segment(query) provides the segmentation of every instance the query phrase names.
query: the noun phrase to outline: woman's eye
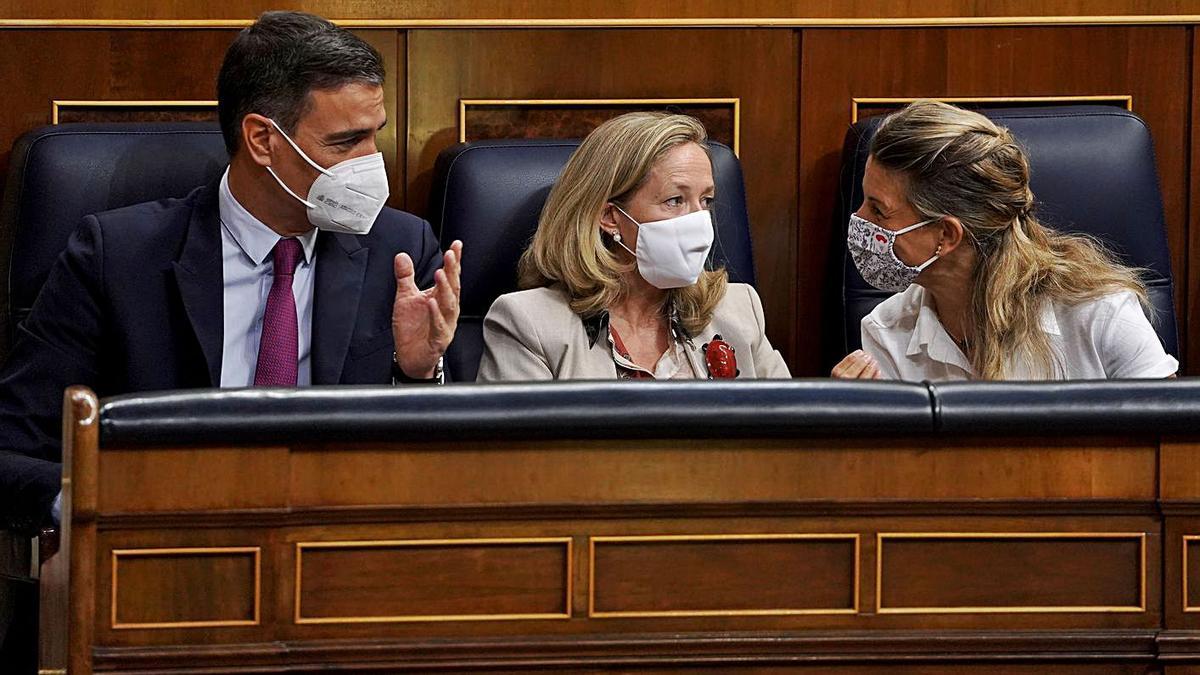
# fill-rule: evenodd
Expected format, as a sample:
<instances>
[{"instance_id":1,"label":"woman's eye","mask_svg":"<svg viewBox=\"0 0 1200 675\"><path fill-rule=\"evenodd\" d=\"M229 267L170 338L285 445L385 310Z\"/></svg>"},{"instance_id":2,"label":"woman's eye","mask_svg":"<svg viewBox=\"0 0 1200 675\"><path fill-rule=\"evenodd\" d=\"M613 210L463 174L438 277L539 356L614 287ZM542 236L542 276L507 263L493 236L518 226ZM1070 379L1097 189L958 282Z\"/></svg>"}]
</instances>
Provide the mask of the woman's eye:
<instances>
[{"instance_id":1,"label":"woman's eye","mask_svg":"<svg viewBox=\"0 0 1200 675\"><path fill-rule=\"evenodd\" d=\"M676 196L665 200L665 204L672 207L677 207L683 204L683 198L680 196Z\"/></svg>"},{"instance_id":2,"label":"woman's eye","mask_svg":"<svg viewBox=\"0 0 1200 675\"><path fill-rule=\"evenodd\" d=\"M702 199L702 204L705 209L709 209L715 201L715 197L706 197Z\"/></svg>"}]
</instances>

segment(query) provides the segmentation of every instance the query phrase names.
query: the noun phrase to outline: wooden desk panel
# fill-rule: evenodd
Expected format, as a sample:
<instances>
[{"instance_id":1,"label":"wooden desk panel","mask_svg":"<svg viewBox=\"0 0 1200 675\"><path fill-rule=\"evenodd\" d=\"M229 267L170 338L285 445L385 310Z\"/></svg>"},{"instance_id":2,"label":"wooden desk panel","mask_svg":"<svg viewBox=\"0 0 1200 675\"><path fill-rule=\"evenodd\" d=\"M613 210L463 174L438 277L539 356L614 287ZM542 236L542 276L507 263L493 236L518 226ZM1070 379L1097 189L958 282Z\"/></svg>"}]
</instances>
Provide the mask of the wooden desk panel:
<instances>
[{"instance_id":1,"label":"wooden desk panel","mask_svg":"<svg viewBox=\"0 0 1200 675\"><path fill-rule=\"evenodd\" d=\"M945 658L971 672L1142 672L1158 663L1181 668L1200 657L1196 615L1184 611L1183 578L1200 587L1200 545L1183 546L1185 536L1200 535L1195 516L1161 514L1159 461L1185 462L1191 445L1140 438L981 439L977 438L653 440L425 443L98 449L91 400L83 394L72 404L71 473L72 672L274 671L294 667L391 671L402 668L594 671L607 666L771 672L820 664L824 672L874 672L868 664L908 664L912 672L943 672ZM1171 487L1175 509L1189 509L1186 480Z\"/></svg>"}]
</instances>

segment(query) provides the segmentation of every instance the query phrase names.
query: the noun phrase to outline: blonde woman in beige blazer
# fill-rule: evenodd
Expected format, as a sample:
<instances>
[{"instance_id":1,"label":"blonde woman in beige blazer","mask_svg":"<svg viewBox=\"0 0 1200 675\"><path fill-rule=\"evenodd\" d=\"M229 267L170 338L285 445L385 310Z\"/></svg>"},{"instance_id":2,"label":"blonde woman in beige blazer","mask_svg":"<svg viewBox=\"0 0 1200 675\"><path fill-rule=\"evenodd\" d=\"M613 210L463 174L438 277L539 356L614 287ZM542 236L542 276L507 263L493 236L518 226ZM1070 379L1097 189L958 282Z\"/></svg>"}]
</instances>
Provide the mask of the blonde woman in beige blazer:
<instances>
[{"instance_id":1,"label":"blonde woman in beige blazer","mask_svg":"<svg viewBox=\"0 0 1200 675\"><path fill-rule=\"evenodd\" d=\"M708 209L714 198L714 184L703 125L691 117L661 113L631 113L612 119L594 130L572 156L547 199L536 234L521 260L518 280L524 290L499 297L484 319L485 346L478 377L479 382L569 379L644 379L789 378L787 366L766 337L761 301L752 286L728 283L725 271L703 268L714 235Z\"/></svg>"}]
</instances>

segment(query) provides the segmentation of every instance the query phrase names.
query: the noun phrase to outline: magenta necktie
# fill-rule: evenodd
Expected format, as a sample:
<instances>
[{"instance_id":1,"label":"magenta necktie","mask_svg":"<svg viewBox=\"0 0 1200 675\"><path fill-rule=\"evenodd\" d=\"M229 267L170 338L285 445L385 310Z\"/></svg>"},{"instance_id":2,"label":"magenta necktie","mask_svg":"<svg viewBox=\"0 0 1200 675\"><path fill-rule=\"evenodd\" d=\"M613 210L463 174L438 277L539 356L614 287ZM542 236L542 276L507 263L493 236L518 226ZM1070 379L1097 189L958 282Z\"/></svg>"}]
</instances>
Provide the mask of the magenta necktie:
<instances>
[{"instance_id":1,"label":"magenta necktie","mask_svg":"<svg viewBox=\"0 0 1200 675\"><path fill-rule=\"evenodd\" d=\"M302 253L301 243L296 238L280 238L273 250L274 267L273 283L269 293L263 319L261 337L254 382L255 386L293 387L297 385L298 357L298 321L295 299L292 291L294 271Z\"/></svg>"}]
</instances>

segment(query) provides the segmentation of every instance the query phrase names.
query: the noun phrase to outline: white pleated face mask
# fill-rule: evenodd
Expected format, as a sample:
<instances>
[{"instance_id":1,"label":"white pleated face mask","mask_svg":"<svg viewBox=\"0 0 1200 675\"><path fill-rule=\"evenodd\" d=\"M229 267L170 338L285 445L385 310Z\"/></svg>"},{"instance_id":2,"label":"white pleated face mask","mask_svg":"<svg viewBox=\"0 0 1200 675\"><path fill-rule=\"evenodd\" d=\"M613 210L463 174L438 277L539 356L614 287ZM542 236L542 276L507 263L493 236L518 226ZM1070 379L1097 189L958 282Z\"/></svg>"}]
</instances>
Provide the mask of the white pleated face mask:
<instances>
[{"instance_id":1,"label":"white pleated face mask","mask_svg":"<svg viewBox=\"0 0 1200 675\"><path fill-rule=\"evenodd\" d=\"M302 158L320 173L309 189L307 199L301 197L285 185L269 165L267 170L287 193L305 205L309 222L319 230L358 235L368 234L389 195L389 186L382 152L343 161L327 169L320 166L307 156L273 119L272 124Z\"/></svg>"},{"instance_id":2,"label":"white pleated face mask","mask_svg":"<svg viewBox=\"0 0 1200 675\"><path fill-rule=\"evenodd\" d=\"M614 203L616 209L637 225L636 252L631 250L621 242L616 242L636 257L639 274L650 284L661 289L681 288L696 283L702 271L714 238L714 233L710 211L702 209L683 216L640 224Z\"/></svg>"}]
</instances>

